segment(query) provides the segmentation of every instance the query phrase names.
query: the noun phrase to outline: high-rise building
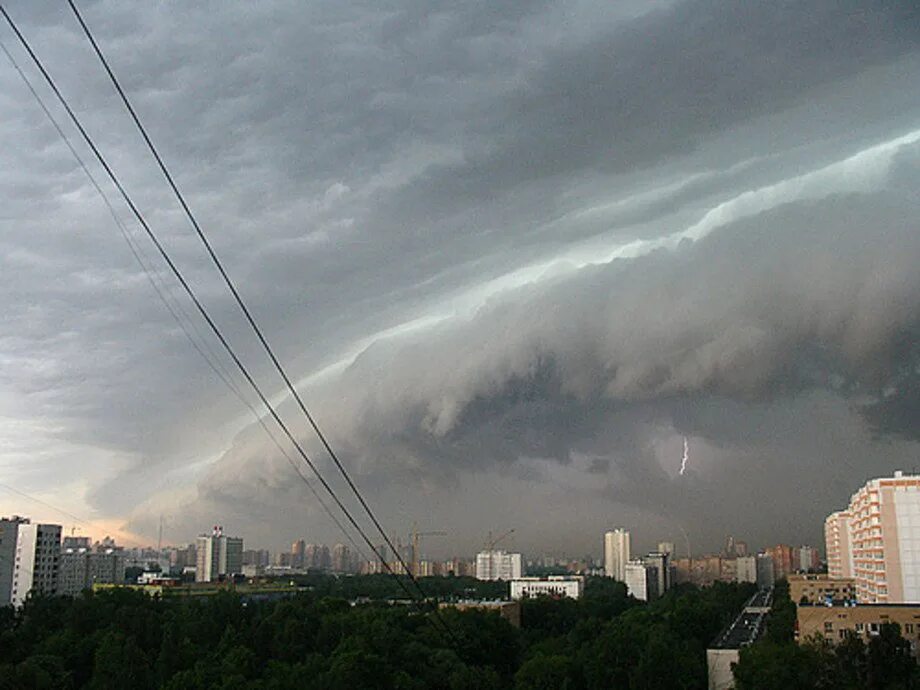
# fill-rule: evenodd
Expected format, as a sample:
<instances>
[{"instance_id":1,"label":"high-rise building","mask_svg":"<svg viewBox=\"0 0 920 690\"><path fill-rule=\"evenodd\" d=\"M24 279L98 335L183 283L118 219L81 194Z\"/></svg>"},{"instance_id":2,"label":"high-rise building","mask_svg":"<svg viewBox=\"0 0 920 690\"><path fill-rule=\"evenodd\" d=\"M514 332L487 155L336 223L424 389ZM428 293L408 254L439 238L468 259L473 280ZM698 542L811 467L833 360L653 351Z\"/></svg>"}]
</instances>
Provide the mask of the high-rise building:
<instances>
[{"instance_id":1,"label":"high-rise building","mask_svg":"<svg viewBox=\"0 0 920 690\"><path fill-rule=\"evenodd\" d=\"M828 575L833 578L849 578L854 576L853 551L851 547L850 526L851 513L847 510L841 510L830 514L825 521L825 541L828 570Z\"/></svg>"},{"instance_id":2,"label":"high-rise building","mask_svg":"<svg viewBox=\"0 0 920 690\"><path fill-rule=\"evenodd\" d=\"M480 580L501 580L508 581L522 577L522 557L520 553L507 553L502 550L493 550L478 553L476 559L476 578Z\"/></svg>"},{"instance_id":3,"label":"high-rise building","mask_svg":"<svg viewBox=\"0 0 920 690\"><path fill-rule=\"evenodd\" d=\"M269 551L264 549L257 550L244 550L242 554L242 564L263 567L269 566L271 562L271 555Z\"/></svg>"},{"instance_id":4,"label":"high-rise building","mask_svg":"<svg viewBox=\"0 0 920 690\"><path fill-rule=\"evenodd\" d=\"M306 567L305 562L305 553L306 545L304 540L302 539L293 542L291 550L291 567L300 569Z\"/></svg>"},{"instance_id":5,"label":"high-rise building","mask_svg":"<svg viewBox=\"0 0 920 690\"><path fill-rule=\"evenodd\" d=\"M242 538L230 537L223 534L222 527L215 526L211 534L198 536L196 544L196 582L211 582L242 573L242 562L243 542Z\"/></svg>"},{"instance_id":6,"label":"high-rise building","mask_svg":"<svg viewBox=\"0 0 920 690\"><path fill-rule=\"evenodd\" d=\"M736 556L741 557L748 556L748 547L746 541L736 540L735 543L735 552Z\"/></svg>"},{"instance_id":7,"label":"high-rise building","mask_svg":"<svg viewBox=\"0 0 920 690\"><path fill-rule=\"evenodd\" d=\"M12 588L14 571L16 563L16 550L19 526L29 524L29 519L14 515L9 518L0 518L0 606L12 604Z\"/></svg>"},{"instance_id":8,"label":"high-rise building","mask_svg":"<svg viewBox=\"0 0 920 690\"><path fill-rule=\"evenodd\" d=\"M659 594L658 589L658 569L654 566L639 560L632 560L625 565L624 581L627 587L628 594L641 601L649 601L656 598Z\"/></svg>"},{"instance_id":9,"label":"high-rise building","mask_svg":"<svg viewBox=\"0 0 920 690\"><path fill-rule=\"evenodd\" d=\"M15 606L20 606L31 592L44 595L56 595L60 562L61 526L49 524L34 524L26 522L18 525L15 557L10 602Z\"/></svg>"},{"instance_id":10,"label":"high-rise building","mask_svg":"<svg viewBox=\"0 0 920 690\"><path fill-rule=\"evenodd\" d=\"M807 572L816 570L819 567L820 557L818 550L811 546L804 545L794 548L793 555L793 570Z\"/></svg>"},{"instance_id":11,"label":"high-rise building","mask_svg":"<svg viewBox=\"0 0 920 690\"><path fill-rule=\"evenodd\" d=\"M655 568L657 580L657 595L663 595L671 586L671 572L670 556L668 553L656 552L650 552L644 560L647 565Z\"/></svg>"},{"instance_id":12,"label":"high-rise building","mask_svg":"<svg viewBox=\"0 0 920 690\"><path fill-rule=\"evenodd\" d=\"M735 580L738 582L757 583L757 559L753 556L740 556L736 559L735 574Z\"/></svg>"},{"instance_id":13,"label":"high-rise building","mask_svg":"<svg viewBox=\"0 0 920 690\"><path fill-rule=\"evenodd\" d=\"M630 535L628 531L621 528L616 529L605 533L604 549L605 557L605 575L622 582L626 580L626 565L630 559Z\"/></svg>"},{"instance_id":14,"label":"high-rise building","mask_svg":"<svg viewBox=\"0 0 920 690\"><path fill-rule=\"evenodd\" d=\"M340 543L336 543L333 548L331 555L331 566L333 571L339 573L348 572L350 561L349 551L348 547Z\"/></svg>"},{"instance_id":15,"label":"high-rise building","mask_svg":"<svg viewBox=\"0 0 920 690\"><path fill-rule=\"evenodd\" d=\"M125 581L125 557L121 548L115 547L106 548L98 545L94 551L85 547L70 547L63 549L61 553L58 586L58 594L75 596L85 589L89 589L95 584L119 584Z\"/></svg>"},{"instance_id":16,"label":"high-rise building","mask_svg":"<svg viewBox=\"0 0 920 690\"><path fill-rule=\"evenodd\" d=\"M829 573L833 562L833 573L845 572L847 562L851 563L856 583L857 600L861 603L920 603L920 476L906 476L900 470L891 477L870 480L852 496L847 511L849 518L834 514L825 521L826 533L831 533L828 543ZM849 539L849 549L845 548L841 524L845 518Z\"/></svg>"},{"instance_id":17,"label":"high-rise building","mask_svg":"<svg viewBox=\"0 0 920 690\"><path fill-rule=\"evenodd\" d=\"M659 542L657 548L658 553L668 554L672 559L676 556L673 542L663 541L665 542Z\"/></svg>"},{"instance_id":18,"label":"high-rise building","mask_svg":"<svg viewBox=\"0 0 920 690\"><path fill-rule=\"evenodd\" d=\"M764 551L770 554L773 560L774 572L774 580L779 580L787 576L795 571L793 557L793 549L790 545L780 544Z\"/></svg>"},{"instance_id":19,"label":"high-rise building","mask_svg":"<svg viewBox=\"0 0 920 690\"><path fill-rule=\"evenodd\" d=\"M756 583L759 588L764 589L772 587L775 582L775 568L773 558L770 553L759 553L756 558Z\"/></svg>"}]
</instances>

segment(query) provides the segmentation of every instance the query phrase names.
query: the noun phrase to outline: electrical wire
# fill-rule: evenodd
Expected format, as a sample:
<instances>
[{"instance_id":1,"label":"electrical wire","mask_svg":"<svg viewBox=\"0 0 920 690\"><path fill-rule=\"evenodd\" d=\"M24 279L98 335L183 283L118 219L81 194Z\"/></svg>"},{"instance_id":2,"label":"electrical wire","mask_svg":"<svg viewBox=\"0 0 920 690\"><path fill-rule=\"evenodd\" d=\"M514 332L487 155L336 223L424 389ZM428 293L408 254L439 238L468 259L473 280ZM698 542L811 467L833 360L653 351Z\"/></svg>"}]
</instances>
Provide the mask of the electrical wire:
<instances>
[{"instance_id":1,"label":"electrical wire","mask_svg":"<svg viewBox=\"0 0 920 690\"><path fill-rule=\"evenodd\" d=\"M29 43L3 5L0 5L0 12L68 114L70 118L119 192L153 244L201 315L250 386L256 393L274 420L297 450L302 459L311 469L342 512L370 549L418 607L423 611L424 594L417 581L396 552L410 580L416 585L421 595L420 599L409 590L404 581L382 557L378 550L310 458L271 404L261 389L193 290L140 211L82 124ZM433 614L456 644L456 637L435 608ZM389 538L384 534L387 543Z\"/></svg>"},{"instance_id":2,"label":"electrical wire","mask_svg":"<svg viewBox=\"0 0 920 690\"><path fill-rule=\"evenodd\" d=\"M245 405L265 432L293 469L301 478L322 508L355 549L362 559L369 560L366 555L351 535L344 527L291 456L282 446L266 424L263 418L243 395L230 374L180 303L171 304L168 298L169 293L165 279L133 238L108 197L60 125L4 43L0 40L0 48L64 143L104 203L134 257L161 301L174 319L191 345L230 391ZM201 346L190 331L190 327L201 341ZM162 289L157 281L163 284Z\"/></svg>"},{"instance_id":3,"label":"electrical wire","mask_svg":"<svg viewBox=\"0 0 920 690\"><path fill-rule=\"evenodd\" d=\"M376 516L354 482L315 419L306 406L265 336L203 231L137 114L84 19L73 0L68 0L69 5L139 131L192 226L245 318L292 396L340 473L363 508L365 512L396 557L402 568L423 597L424 593L415 576L395 547Z\"/></svg>"}]
</instances>

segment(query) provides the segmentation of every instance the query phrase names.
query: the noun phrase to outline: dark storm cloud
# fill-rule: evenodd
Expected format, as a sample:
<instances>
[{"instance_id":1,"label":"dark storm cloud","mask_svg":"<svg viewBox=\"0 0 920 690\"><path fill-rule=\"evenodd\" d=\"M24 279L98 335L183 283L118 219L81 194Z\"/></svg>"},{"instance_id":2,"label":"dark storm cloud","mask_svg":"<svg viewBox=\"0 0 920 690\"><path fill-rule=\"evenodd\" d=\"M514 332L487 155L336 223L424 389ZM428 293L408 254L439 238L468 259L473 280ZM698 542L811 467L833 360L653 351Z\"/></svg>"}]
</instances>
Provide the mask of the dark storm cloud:
<instances>
[{"instance_id":1,"label":"dark storm cloud","mask_svg":"<svg viewBox=\"0 0 920 690\"><path fill-rule=\"evenodd\" d=\"M85 4L86 15L225 262L319 416L389 520L412 522L411 506L439 511L472 534L490 519L538 521L543 508L562 526L591 535L615 519L693 520L715 535L725 516L745 505L734 485L747 471L783 493L789 539L798 539L794 523L816 517L794 502L802 496L764 469L777 451L787 472L800 462L813 482L843 448L859 448L863 456L807 510L822 510L870 473L910 457L915 430L918 230L919 18L916 3L623 2L427 3ZM11 70L0 68L0 224L0 432L7 438L3 462L26 482L49 477L102 512L148 529L166 511L182 536L229 514L257 538L276 539L280 529L326 529L313 499L237 400L219 384L154 296L98 200ZM16 17L242 354L273 392L280 389L206 263L66 10L56 3L11 3ZM665 456L691 437L695 462L680 484ZM845 425L847 433L810 444L807 421ZM777 510L746 527L765 535ZM804 421L785 436L789 408Z\"/></svg>"}]
</instances>

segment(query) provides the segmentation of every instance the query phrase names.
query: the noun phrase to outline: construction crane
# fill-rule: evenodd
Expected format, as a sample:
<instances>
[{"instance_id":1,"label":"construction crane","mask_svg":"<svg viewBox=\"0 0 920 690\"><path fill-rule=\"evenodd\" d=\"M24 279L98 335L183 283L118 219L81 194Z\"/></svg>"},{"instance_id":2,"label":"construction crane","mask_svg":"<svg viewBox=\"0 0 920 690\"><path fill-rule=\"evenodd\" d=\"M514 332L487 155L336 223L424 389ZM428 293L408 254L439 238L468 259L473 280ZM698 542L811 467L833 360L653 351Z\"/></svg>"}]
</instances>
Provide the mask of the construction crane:
<instances>
[{"instance_id":1,"label":"construction crane","mask_svg":"<svg viewBox=\"0 0 920 690\"><path fill-rule=\"evenodd\" d=\"M411 571L414 577L419 577L419 538L430 536L446 536L448 532L442 531L429 531L419 532L415 523L413 523L413 527L410 534L411 552Z\"/></svg>"},{"instance_id":2,"label":"construction crane","mask_svg":"<svg viewBox=\"0 0 920 690\"><path fill-rule=\"evenodd\" d=\"M493 561L494 557L494 549L497 544L515 532L516 531L512 528L503 533L494 539L491 529L488 534L488 540L486 544L486 550L488 554L489 563L488 572L488 579L494 579L494 565Z\"/></svg>"}]
</instances>

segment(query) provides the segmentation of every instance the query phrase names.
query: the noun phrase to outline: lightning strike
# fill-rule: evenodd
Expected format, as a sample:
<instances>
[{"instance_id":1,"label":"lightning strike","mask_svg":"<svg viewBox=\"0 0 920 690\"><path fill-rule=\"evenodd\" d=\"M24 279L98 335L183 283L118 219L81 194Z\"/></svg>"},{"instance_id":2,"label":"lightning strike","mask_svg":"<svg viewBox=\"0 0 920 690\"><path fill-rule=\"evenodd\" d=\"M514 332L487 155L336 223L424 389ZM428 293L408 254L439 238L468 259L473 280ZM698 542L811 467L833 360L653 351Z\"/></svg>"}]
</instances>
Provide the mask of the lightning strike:
<instances>
[{"instance_id":1,"label":"lightning strike","mask_svg":"<svg viewBox=\"0 0 920 690\"><path fill-rule=\"evenodd\" d=\"M687 437L684 437L683 442L683 454L681 462L679 473L680 476L683 476L685 472L687 463L689 456L689 445Z\"/></svg>"}]
</instances>

